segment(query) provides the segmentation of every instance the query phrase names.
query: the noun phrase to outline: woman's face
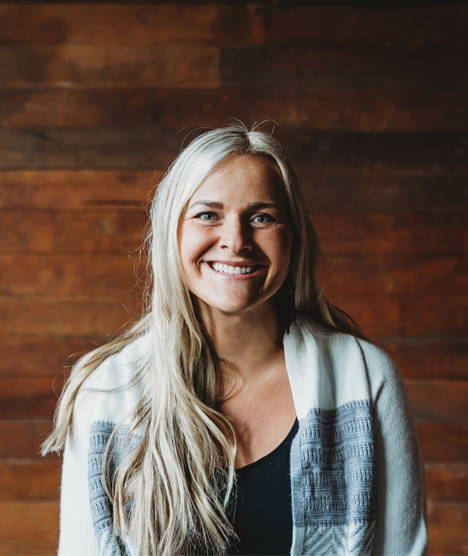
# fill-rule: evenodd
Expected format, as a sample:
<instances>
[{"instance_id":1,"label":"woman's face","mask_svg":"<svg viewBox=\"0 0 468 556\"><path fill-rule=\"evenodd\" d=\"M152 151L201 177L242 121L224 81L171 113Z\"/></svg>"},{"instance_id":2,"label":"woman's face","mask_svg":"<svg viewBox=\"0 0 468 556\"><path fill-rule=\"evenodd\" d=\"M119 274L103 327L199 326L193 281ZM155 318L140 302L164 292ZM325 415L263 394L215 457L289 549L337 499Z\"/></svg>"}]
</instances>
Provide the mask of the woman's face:
<instances>
[{"instance_id":1,"label":"woman's face","mask_svg":"<svg viewBox=\"0 0 468 556\"><path fill-rule=\"evenodd\" d=\"M205 179L189 201L181 219L179 241L184 283L197 300L202 316L208 312L220 312L230 314L250 314L258 317L271 301L285 279L289 267L292 236L283 199L280 172L274 163L263 157L237 154L226 157L210 175Z\"/></svg>"}]
</instances>

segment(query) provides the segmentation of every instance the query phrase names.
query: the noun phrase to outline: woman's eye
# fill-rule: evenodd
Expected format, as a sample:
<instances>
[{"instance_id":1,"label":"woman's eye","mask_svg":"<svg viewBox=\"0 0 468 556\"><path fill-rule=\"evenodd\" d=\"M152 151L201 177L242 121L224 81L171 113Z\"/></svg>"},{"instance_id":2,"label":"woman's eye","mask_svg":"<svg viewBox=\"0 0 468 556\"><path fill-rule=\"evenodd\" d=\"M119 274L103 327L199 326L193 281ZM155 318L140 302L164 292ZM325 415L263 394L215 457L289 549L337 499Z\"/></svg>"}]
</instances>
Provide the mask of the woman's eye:
<instances>
[{"instance_id":1,"label":"woman's eye","mask_svg":"<svg viewBox=\"0 0 468 556\"><path fill-rule=\"evenodd\" d=\"M216 213L212 212L204 212L197 215L195 217L203 222L212 222L216 220Z\"/></svg>"},{"instance_id":2,"label":"woman's eye","mask_svg":"<svg viewBox=\"0 0 468 556\"><path fill-rule=\"evenodd\" d=\"M258 224L266 224L275 223L276 221L276 217L275 219L272 215L265 213L261 213L253 216L252 221L253 221Z\"/></svg>"}]
</instances>

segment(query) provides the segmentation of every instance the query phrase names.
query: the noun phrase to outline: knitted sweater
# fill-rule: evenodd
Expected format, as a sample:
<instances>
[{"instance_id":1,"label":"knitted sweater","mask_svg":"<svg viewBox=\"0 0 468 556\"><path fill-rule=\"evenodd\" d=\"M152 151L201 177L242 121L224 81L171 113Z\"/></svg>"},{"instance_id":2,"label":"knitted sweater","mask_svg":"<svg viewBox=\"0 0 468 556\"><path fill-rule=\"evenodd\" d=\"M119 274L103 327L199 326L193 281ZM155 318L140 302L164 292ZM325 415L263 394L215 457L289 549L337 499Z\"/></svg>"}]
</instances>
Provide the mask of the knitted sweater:
<instances>
[{"instance_id":1,"label":"knitted sweater","mask_svg":"<svg viewBox=\"0 0 468 556\"><path fill-rule=\"evenodd\" d=\"M332 332L304 317L298 317L283 338L285 358L299 429L292 443L290 456L293 533L290 554L315 556L375 554L413 556L424 554L426 549L425 502L423 477L413 425L398 372L387 354L375 345L346 333ZM146 338L139 338L103 362L87 380L77 399L72 427L66 441L62 475L59 556L136 556L130 540L117 538L113 533L111 509L100 480L102 452L113 429L117 427L113 450L117 461L125 448L125 428L139 395L137 385L112 392L95 392L92 388L107 389L122 386L132 379L137 359L144 356Z\"/></svg>"}]
</instances>

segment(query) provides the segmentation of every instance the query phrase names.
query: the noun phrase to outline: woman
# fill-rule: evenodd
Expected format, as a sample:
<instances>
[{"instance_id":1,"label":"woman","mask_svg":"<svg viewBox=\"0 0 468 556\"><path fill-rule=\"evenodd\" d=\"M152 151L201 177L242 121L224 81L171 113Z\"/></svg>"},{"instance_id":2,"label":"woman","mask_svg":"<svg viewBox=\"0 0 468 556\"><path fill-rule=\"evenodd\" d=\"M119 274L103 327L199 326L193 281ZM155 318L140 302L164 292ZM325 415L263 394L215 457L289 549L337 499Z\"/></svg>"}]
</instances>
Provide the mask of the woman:
<instances>
[{"instance_id":1,"label":"woman","mask_svg":"<svg viewBox=\"0 0 468 556\"><path fill-rule=\"evenodd\" d=\"M120 338L84 356L75 366L58 405L54 431L42 448L45 453L65 447L62 479L60 552L63 556L104 554L161 555L188 554L422 554L425 549L424 493L416 442L397 371L385 352L366 341L351 319L326 301L317 282L318 247L294 175L274 137L239 124L203 133L182 151L159 184L151 208L150 253L152 280L148 305L142 318Z\"/></svg>"}]
</instances>

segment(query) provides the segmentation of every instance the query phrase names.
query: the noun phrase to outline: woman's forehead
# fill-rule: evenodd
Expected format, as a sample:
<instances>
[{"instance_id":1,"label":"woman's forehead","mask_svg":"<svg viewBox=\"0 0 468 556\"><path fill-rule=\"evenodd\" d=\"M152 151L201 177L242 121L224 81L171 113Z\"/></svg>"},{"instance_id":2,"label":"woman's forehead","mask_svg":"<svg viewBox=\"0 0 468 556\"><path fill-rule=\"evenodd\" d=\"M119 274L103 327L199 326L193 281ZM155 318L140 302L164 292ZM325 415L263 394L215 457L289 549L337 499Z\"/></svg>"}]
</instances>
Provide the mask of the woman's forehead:
<instances>
[{"instance_id":1,"label":"woman's forehead","mask_svg":"<svg viewBox=\"0 0 468 556\"><path fill-rule=\"evenodd\" d=\"M210 195L219 198L226 197L235 198L241 196L253 196L258 195L278 201L283 203L284 197L284 187L281 172L276 162L264 156L245 154L236 154L225 157L206 177L191 197L191 201Z\"/></svg>"}]
</instances>

